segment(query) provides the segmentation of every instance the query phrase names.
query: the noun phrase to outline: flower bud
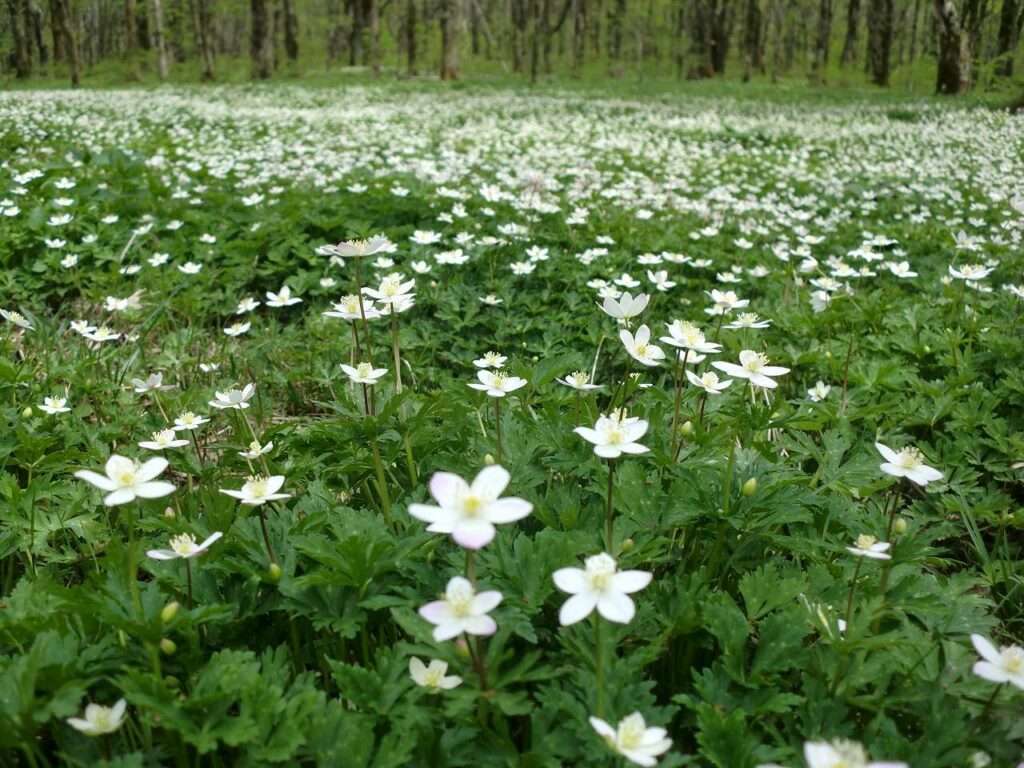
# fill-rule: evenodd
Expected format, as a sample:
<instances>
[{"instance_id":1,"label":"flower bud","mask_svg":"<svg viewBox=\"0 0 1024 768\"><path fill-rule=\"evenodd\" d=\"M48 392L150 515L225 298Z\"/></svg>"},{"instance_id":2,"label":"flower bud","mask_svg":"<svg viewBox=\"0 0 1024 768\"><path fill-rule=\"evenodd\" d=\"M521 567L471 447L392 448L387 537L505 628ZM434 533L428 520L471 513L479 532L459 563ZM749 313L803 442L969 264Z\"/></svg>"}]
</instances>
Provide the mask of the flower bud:
<instances>
[{"instance_id":1,"label":"flower bud","mask_svg":"<svg viewBox=\"0 0 1024 768\"><path fill-rule=\"evenodd\" d=\"M694 426L692 421L688 420L682 424L680 428L681 435L688 437L693 434L694 430Z\"/></svg>"},{"instance_id":2,"label":"flower bud","mask_svg":"<svg viewBox=\"0 0 1024 768\"><path fill-rule=\"evenodd\" d=\"M270 564L267 574L268 580L273 583L277 583L280 579L282 574L282 568L275 562Z\"/></svg>"},{"instance_id":3,"label":"flower bud","mask_svg":"<svg viewBox=\"0 0 1024 768\"><path fill-rule=\"evenodd\" d=\"M621 552L624 553L631 551L635 546L635 541L631 538L626 538L621 545Z\"/></svg>"},{"instance_id":4,"label":"flower bud","mask_svg":"<svg viewBox=\"0 0 1024 768\"><path fill-rule=\"evenodd\" d=\"M33 414L33 410L31 406L28 406L23 409L22 414L22 418L30 418Z\"/></svg>"},{"instance_id":5,"label":"flower bud","mask_svg":"<svg viewBox=\"0 0 1024 768\"><path fill-rule=\"evenodd\" d=\"M162 623L168 623L174 619L178 611L180 606L177 601L171 601L165 605L161 612L160 616Z\"/></svg>"},{"instance_id":6,"label":"flower bud","mask_svg":"<svg viewBox=\"0 0 1024 768\"><path fill-rule=\"evenodd\" d=\"M756 477L751 477L742 485L742 495L748 497L752 496L756 493L758 486L758 482Z\"/></svg>"},{"instance_id":7,"label":"flower bud","mask_svg":"<svg viewBox=\"0 0 1024 768\"><path fill-rule=\"evenodd\" d=\"M455 643L455 648L457 655L461 658L466 659L470 659L470 652L469 647L465 638L460 636Z\"/></svg>"},{"instance_id":8,"label":"flower bud","mask_svg":"<svg viewBox=\"0 0 1024 768\"><path fill-rule=\"evenodd\" d=\"M163 512L163 516L167 518L174 518L176 515L175 511L172 507L168 506Z\"/></svg>"},{"instance_id":9,"label":"flower bud","mask_svg":"<svg viewBox=\"0 0 1024 768\"><path fill-rule=\"evenodd\" d=\"M902 534L906 532L908 525L906 519L902 517L897 517L894 521L893 525L893 529L894 533L898 534Z\"/></svg>"},{"instance_id":10,"label":"flower bud","mask_svg":"<svg viewBox=\"0 0 1024 768\"><path fill-rule=\"evenodd\" d=\"M180 682L178 678L172 675L168 675L164 677L164 682L167 687L171 689L176 689L180 688Z\"/></svg>"},{"instance_id":11,"label":"flower bud","mask_svg":"<svg viewBox=\"0 0 1024 768\"><path fill-rule=\"evenodd\" d=\"M484 456L484 461L485 465L490 466L496 464L495 459L492 454L489 453Z\"/></svg>"},{"instance_id":12,"label":"flower bud","mask_svg":"<svg viewBox=\"0 0 1024 768\"><path fill-rule=\"evenodd\" d=\"M160 650L166 655L173 655L176 651L176 645L172 639L164 638L159 642Z\"/></svg>"}]
</instances>

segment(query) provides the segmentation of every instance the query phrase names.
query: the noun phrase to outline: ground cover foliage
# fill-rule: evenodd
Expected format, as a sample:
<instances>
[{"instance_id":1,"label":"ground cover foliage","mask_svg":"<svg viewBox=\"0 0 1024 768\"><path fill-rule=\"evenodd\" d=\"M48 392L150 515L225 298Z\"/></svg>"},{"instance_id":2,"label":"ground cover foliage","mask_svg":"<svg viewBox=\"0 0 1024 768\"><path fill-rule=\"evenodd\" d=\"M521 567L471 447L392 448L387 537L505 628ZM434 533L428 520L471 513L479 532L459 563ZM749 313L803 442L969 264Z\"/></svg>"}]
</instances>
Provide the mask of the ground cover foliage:
<instances>
[{"instance_id":1,"label":"ground cover foliage","mask_svg":"<svg viewBox=\"0 0 1024 768\"><path fill-rule=\"evenodd\" d=\"M0 747L10 765L604 766L868 766L868 757L921 767L1017 764L1024 756L1021 568L1024 374L1020 313L1024 302L1024 120L997 112L913 104L771 104L722 100L657 101L502 93L228 89L0 94L0 254L4 323L0 364L0 580Z\"/></svg>"}]
</instances>

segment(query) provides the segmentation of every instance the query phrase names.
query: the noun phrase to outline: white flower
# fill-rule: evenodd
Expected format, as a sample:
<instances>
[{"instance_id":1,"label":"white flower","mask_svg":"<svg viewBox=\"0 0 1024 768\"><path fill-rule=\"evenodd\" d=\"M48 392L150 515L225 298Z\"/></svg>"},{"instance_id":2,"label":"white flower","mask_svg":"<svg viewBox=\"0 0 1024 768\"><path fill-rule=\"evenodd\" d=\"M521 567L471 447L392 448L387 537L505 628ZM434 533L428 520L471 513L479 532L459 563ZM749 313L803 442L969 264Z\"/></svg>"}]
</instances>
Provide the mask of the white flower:
<instances>
[{"instance_id":1,"label":"white flower","mask_svg":"<svg viewBox=\"0 0 1024 768\"><path fill-rule=\"evenodd\" d=\"M451 639L463 633L471 635L486 636L492 635L497 629L496 622L487 614L501 603L502 597L501 593L496 591L487 591L477 594L469 581L462 577L453 577L447 584L444 599L431 602L421 607L418 614L434 625L433 638L439 642Z\"/></svg>"},{"instance_id":2,"label":"white flower","mask_svg":"<svg viewBox=\"0 0 1024 768\"><path fill-rule=\"evenodd\" d=\"M149 375L145 380L133 378L131 382L137 394L144 394L149 392L165 390L173 388L173 385L164 385L161 371Z\"/></svg>"},{"instance_id":3,"label":"white flower","mask_svg":"<svg viewBox=\"0 0 1024 768\"><path fill-rule=\"evenodd\" d=\"M266 444L261 446L258 441L252 441L249 445L248 450L239 452L239 456L252 460L256 459L270 452L274 448L274 443L271 441Z\"/></svg>"},{"instance_id":4,"label":"white flower","mask_svg":"<svg viewBox=\"0 0 1024 768\"><path fill-rule=\"evenodd\" d=\"M340 367L353 383L368 385L376 385L382 377L388 373L388 369L384 368L374 368L371 363L363 362L354 367L346 364L341 364Z\"/></svg>"},{"instance_id":5,"label":"white flower","mask_svg":"<svg viewBox=\"0 0 1024 768\"><path fill-rule=\"evenodd\" d=\"M8 310L0 309L0 314L4 319L18 327L28 330L34 330L34 327L26 317L19 312L12 310Z\"/></svg>"},{"instance_id":6,"label":"white flower","mask_svg":"<svg viewBox=\"0 0 1024 768\"><path fill-rule=\"evenodd\" d=\"M669 336L660 336L660 341L674 347L705 354L713 354L721 351L721 344L706 341L705 336L698 327L691 323L679 320L675 320L667 325Z\"/></svg>"},{"instance_id":7,"label":"white flower","mask_svg":"<svg viewBox=\"0 0 1024 768\"><path fill-rule=\"evenodd\" d=\"M359 295L349 295L343 297L340 301L333 305L333 310L322 313L324 316L352 321L361 319L364 313L367 321L381 317L380 311L376 309L372 300L364 299L361 308Z\"/></svg>"},{"instance_id":8,"label":"white flower","mask_svg":"<svg viewBox=\"0 0 1024 768\"><path fill-rule=\"evenodd\" d=\"M437 659L431 660L429 666L425 665L418 657L411 657L409 664L409 672L412 680L421 687L427 688L430 693L436 693L442 690L450 690L462 684L462 678L458 676L445 676L449 665L445 662Z\"/></svg>"},{"instance_id":9,"label":"white flower","mask_svg":"<svg viewBox=\"0 0 1024 768\"><path fill-rule=\"evenodd\" d=\"M885 265L894 276L905 279L910 278L917 277L918 273L912 271L908 262L906 261L902 261L900 262L887 262Z\"/></svg>"},{"instance_id":10,"label":"white flower","mask_svg":"<svg viewBox=\"0 0 1024 768\"><path fill-rule=\"evenodd\" d=\"M248 384L242 389L232 389L225 392L215 392L215 399L208 402L210 406L219 409L246 409L250 405L249 401L255 393L255 386L252 384Z\"/></svg>"},{"instance_id":11,"label":"white flower","mask_svg":"<svg viewBox=\"0 0 1024 768\"><path fill-rule=\"evenodd\" d=\"M717 374L712 371L708 371L699 376L688 370L686 373L687 378L691 384L703 390L709 395L715 395L719 394L732 384L733 380L720 380Z\"/></svg>"},{"instance_id":12,"label":"white flower","mask_svg":"<svg viewBox=\"0 0 1024 768\"><path fill-rule=\"evenodd\" d=\"M1014 645L997 649L989 640L978 634L971 634L971 641L977 651L983 659L975 663L973 673L991 682L1002 683L1008 682L1019 689L1024 689L1024 648Z\"/></svg>"},{"instance_id":13,"label":"white flower","mask_svg":"<svg viewBox=\"0 0 1024 768\"><path fill-rule=\"evenodd\" d=\"M220 488L220 492L237 499L243 504L251 506L259 506L267 502L290 498L291 494L284 494L278 492L285 482L285 477L280 475L268 477L257 475L248 478L239 491Z\"/></svg>"},{"instance_id":14,"label":"white flower","mask_svg":"<svg viewBox=\"0 0 1024 768\"><path fill-rule=\"evenodd\" d=\"M175 423L173 428L175 431L194 430L203 425L209 422L209 419L203 416L199 416L190 411L187 411L175 419Z\"/></svg>"},{"instance_id":15,"label":"white flower","mask_svg":"<svg viewBox=\"0 0 1024 768\"><path fill-rule=\"evenodd\" d=\"M261 302L251 297L246 297L239 301L235 313L237 315L245 314L253 311L260 306Z\"/></svg>"},{"instance_id":16,"label":"white flower","mask_svg":"<svg viewBox=\"0 0 1024 768\"><path fill-rule=\"evenodd\" d=\"M760 319L756 313L740 313L734 321L724 326L725 328L733 330L750 329L762 329L770 327L772 321Z\"/></svg>"},{"instance_id":17,"label":"white flower","mask_svg":"<svg viewBox=\"0 0 1024 768\"><path fill-rule=\"evenodd\" d=\"M493 351L489 351L482 357L473 361L475 366L482 369L491 368L499 369L503 367L507 361L507 357L498 353Z\"/></svg>"},{"instance_id":18,"label":"white flower","mask_svg":"<svg viewBox=\"0 0 1024 768\"><path fill-rule=\"evenodd\" d=\"M494 539L496 531L495 525L513 522L529 515L533 509L532 504L518 497L499 498L509 483L510 475L503 467L494 465L483 469L470 484L454 473L442 472L434 474L430 482L430 493L439 506L411 504L408 512L414 517L429 523L427 531L451 534L456 543L468 549L480 549Z\"/></svg>"},{"instance_id":19,"label":"white flower","mask_svg":"<svg viewBox=\"0 0 1024 768\"><path fill-rule=\"evenodd\" d=\"M152 441L141 441L138 446L150 450L159 451L170 448L175 448L188 445L190 441L183 439L176 439L176 433L174 429L169 428L151 433Z\"/></svg>"},{"instance_id":20,"label":"white flower","mask_svg":"<svg viewBox=\"0 0 1024 768\"><path fill-rule=\"evenodd\" d=\"M479 381L468 383L470 387L483 392L492 397L503 397L508 393L519 389L528 383L525 379L500 372L496 373L488 370L479 370L477 377Z\"/></svg>"},{"instance_id":21,"label":"white flower","mask_svg":"<svg viewBox=\"0 0 1024 768\"><path fill-rule=\"evenodd\" d=\"M925 486L930 482L943 478L943 473L925 464L921 452L913 447L907 447L897 452L882 444L876 442L875 447L886 461L878 467L885 473L895 477L904 477L921 486Z\"/></svg>"},{"instance_id":22,"label":"white flower","mask_svg":"<svg viewBox=\"0 0 1024 768\"><path fill-rule=\"evenodd\" d=\"M392 244L386 237L375 236L369 240L355 240L341 242L335 245L328 245L318 248L317 252L321 255L330 255L345 258L370 256L382 252L390 252Z\"/></svg>"},{"instance_id":23,"label":"white flower","mask_svg":"<svg viewBox=\"0 0 1024 768\"><path fill-rule=\"evenodd\" d=\"M89 340L98 343L103 343L109 341L114 341L120 338L122 334L114 331L106 325L99 327L88 333L81 334Z\"/></svg>"},{"instance_id":24,"label":"white flower","mask_svg":"<svg viewBox=\"0 0 1024 768\"><path fill-rule=\"evenodd\" d=\"M266 292L267 299L266 304L271 307L282 307L291 306L302 302L301 298L292 296L290 287L284 284L278 293Z\"/></svg>"},{"instance_id":25,"label":"white flower","mask_svg":"<svg viewBox=\"0 0 1024 768\"><path fill-rule=\"evenodd\" d=\"M190 261L178 266L177 269L184 274L194 275L199 273L202 268L202 264Z\"/></svg>"},{"instance_id":26,"label":"white flower","mask_svg":"<svg viewBox=\"0 0 1024 768\"><path fill-rule=\"evenodd\" d=\"M672 743L665 729L657 727L648 728L643 716L639 712L635 712L619 722L617 729L597 717L590 717L589 722L594 729L605 741L610 748L633 763L647 768L656 765L658 757L670 749Z\"/></svg>"},{"instance_id":27,"label":"white flower","mask_svg":"<svg viewBox=\"0 0 1024 768\"><path fill-rule=\"evenodd\" d=\"M479 297L480 302L489 306L495 306L499 305L503 303L503 299L499 298L493 294L489 294L485 296Z\"/></svg>"},{"instance_id":28,"label":"white flower","mask_svg":"<svg viewBox=\"0 0 1024 768\"><path fill-rule=\"evenodd\" d=\"M236 322L224 328L224 333L228 336L234 338L242 335L248 332L251 328L251 321L244 321L242 322Z\"/></svg>"},{"instance_id":29,"label":"white flower","mask_svg":"<svg viewBox=\"0 0 1024 768\"><path fill-rule=\"evenodd\" d=\"M804 746L804 753L808 768L907 768L907 764L900 762L875 762L869 761L867 754L861 745L855 742L844 740L835 740L831 742L807 742Z\"/></svg>"},{"instance_id":30,"label":"white flower","mask_svg":"<svg viewBox=\"0 0 1024 768\"><path fill-rule=\"evenodd\" d=\"M126 709L126 701L122 698L111 707L107 707L92 703L86 706L83 718L68 718L67 723L77 730L88 736L99 736L115 732L120 728L123 722Z\"/></svg>"},{"instance_id":31,"label":"white flower","mask_svg":"<svg viewBox=\"0 0 1024 768\"><path fill-rule=\"evenodd\" d=\"M713 366L733 377L749 380L752 386L770 389L776 388L777 384L772 377L780 376L788 373L790 369L782 367L768 365L768 359L764 354L749 350L742 350L739 356L739 365L725 362L714 362Z\"/></svg>"},{"instance_id":32,"label":"white flower","mask_svg":"<svg viewBox=\"0 0 1024 768\"><path fill-rule=\"evenodd\" d=\"M813 402L820 402L827 398L832 388L819 379L813 388L808 390L807 391L808 398Z\"/></svg>"},{"instance_id":33,"label":"white flower","mask_svg":"<svg viewBox=\"0 0 1024 768\"><path fill-rule=\"evenodd\" d=\"M889 560L892 556L886 553L890 548L892 544L885 542L879 542L874 536L867 534L862 534L857 537L853 547L847 547L848 551L857 556L880 560Z\"/></svg>"},{"instance_id":34,"label":"white flower","mask_svg":"<svg viewBox=\"0 0 1024 768\"><path fill-rule=\"evenodd\" d=\"M631 357L646 366L654 366L664 359L665 355L662 349L650 343L650 328L646 325L640 325L635 335L625 329L620 330L620 339Z\"/></svg>"},{"instance_id":35,"label":"white flower","mask_svg":"<svg viewBox=\"0 0 1024 768\"><path fill-rule=\"evenodd\" d=\"M576 371L564 377L555 379L562 384L578 391L587 391L599 389L603 386L590 383L590 378L589 374L583 371Z\"/></svg>"},{"instance_id":36,"label":"white flower","mask_svg":"<svg viewBox=\"0 0 1024 768\"><path fill-rule=\"evenodd\" d=\"M71 408L67 407L67 398L54 396L55 397L45 397L43 403L37 407L44 412L51 415L70 412Z\"/></svg>"},{"instance_id":37,"label":"white flower","mask_svg":"<svg viewBox=\"0 0 1024 768\"><path fill-rule=\"evenodd\" d=\"M607 552L585 559L585 570L571 567L559 569L553 573L553 580L558 588L572 596L561 607L559 617L561 625L568 626L584 619L596 608L600 615L610 621L623 624L630 622L635 614L635 606L629 595L643 589L651 582L652 574L642 571L618 571L616 562Z\"/></svg>"},{"instance_id":38,"label":"white flower","mask_svg":"<svg viewBox=\"0 0 1024 768\"><path fill-rule=\"evenodd\" d=\"M995 269L977 264L967 264L955 269L951 264L948 268L949 276L967 281L976 281L981 280L988 276Z\"/></svg>"},{"instance_id":39,"label":"white flower","mask_svg":"<svg viewBox=\"0 0 1024 768\"><path fill-rule=\"evenodd\" d=\"M601 307L606 314L618 320L627 320L642 313L649 303L649 294L639 294L634 296L627 292L616 299L610 296L606 296Z\"/></svg>"},{"instance_id":40,"label":"white flower","mask_svg":"<svg viewBox=\"0 0 1024 768\"><path fill-rule=\"evenodd\" d=\"M707 293L714 303L712 307L704 310L708 315L715 316L727 314L735 309L741 309L749 306L749 300L741 300L734 291L721 291L714 289Z\"/></svg>"},{"instance_id":41,"label":"white flower","mask_svg":"<svg viewBox=\"0 0 1024 768\"><path fill-rule=\"evenodd\" d=\"M84 480L94 486L108 492L104 500L105 506L113 506L131 502L137 498L152 499L163 497L174 492L175 488L170 482L153 480L167 468L169 462L162 458L153 458L141 464L125 457L115 454L109 457L104 468L106 477L90 470L82 470L75 473L75 477Z\"/></svg>"},{"instance_id":42,"label":"white flower","mask_svg":"<svg viewBox=\"0 0 1024 768\"><path fill-rule=\"evenodd\" d=\"M613 459L619 458L623 453L632 454L646 453L649 449L635 442L645 434L649 426L647 421L634 417L627 417L623 411L616 411L609 415L601 415L593 428L577 427L573 431L594 445L594 453L602 458Z\"/></svg>"},{"instance_id":43,"label":"white flower","mask_svg":"<svg viewBox=\"0 0 1024 768\"><path fill-rule=\"evenodd\" d=\"M197 545L195 537L190 534L181 534L170 538L170 549L147 550L147 556L153 559L162 560L169 560L181 558L188 559L202 554L215 542L223 536L222 532L215 532Z\"/></svg>"}]
</instances>

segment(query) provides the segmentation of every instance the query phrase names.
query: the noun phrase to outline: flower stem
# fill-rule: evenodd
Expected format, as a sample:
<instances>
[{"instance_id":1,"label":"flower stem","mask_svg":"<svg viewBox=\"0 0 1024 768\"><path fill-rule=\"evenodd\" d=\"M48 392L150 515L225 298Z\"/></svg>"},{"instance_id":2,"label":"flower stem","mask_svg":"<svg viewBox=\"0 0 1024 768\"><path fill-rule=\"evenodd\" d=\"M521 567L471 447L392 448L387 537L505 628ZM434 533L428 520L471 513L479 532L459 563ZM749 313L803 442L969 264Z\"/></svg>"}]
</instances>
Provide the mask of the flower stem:
<instances>
[{"instance_id":1,"label":"flower stem","mask_svg":"<svg viewBox=\"0 0 1024 768\"><path fill-rule=\"evenodd\" d=\"M382 509L386 524L390 527L392 526L391 513L391 500L387 486L387 482L383 464L376 436L371 440L371 446L379 494L381 499Z\"/></svg>"},{"instance_id":2,"label":"flower stem","mask_svg":"<svg viewBox=\"0 0 1024 768\"><path fill-rule=\"evenodd\" d=\"M354 257L355 267L355 276L357 291L357 296L363 327L367 361L372 364L372 352L368 322L366 316L362 291L363 287L361 271L361 257Z\"/></svg>"},{"instance_id":3,"label":"flower stem","mask_svg":"<svg viewBox=\"0 0 1024 768\"><path fill-rule=\"evenodd\" d=\"M856 590L858 577L863 563L863 558L858 557L851 582L846 609L846 631L848 637L852 626L852 616L854 597Z\"/></svg>"},{"instance_id":4,"label":"flower stem","mask_svg":"<svg viewBox=\"0 0 1024 768\"><path fill-rule=\"evenodd\" d=\"M594 626L595 658L596 688L596 716L600 718L604 717L605 682L604 661L604 653L601 626L601 619L595 611L592 615Z\"/></svg>"},{"instance_id":5,"label":"flower stem","mask_svg":"<svg viewBox=\"0 0 1024 768\"><path fill-rule=\"evenodd\" d=\"M502 463L503 453L501 423L501 408L500 406L502 398L493 398L495 407L496 448L496 457L498 465Z\"/></svg>"},{"instance_id":6,"label":"flower stem","mask_svg":"<svg viewBox=\"0 0 1024 768\"><path fill-rule=\"evenodd\" d=\"M674 460L678 453L677 446L679 442L679 437L678 430L682 395L684 387L683 383L684 379L685 369L690 349L686 349L681 359L676 355L677 362L675 373L675 394L674 411L671 432L672 437L671 442L671 454Z\"/></svg>"},{"instance_id":7,"label":"flower stem","mask_svg":"<svg viewBox=\"0 0 1024 768\"><path fill-rule=\"evenodd\" d=\"M606 497L605 532L605 544L606 550L610 555L614 556L613 543L613 498L614 470L615 464L614 460L609 460L608 463L609 470Z\"/></svg>"},{"instance_id":8,"label":"flower stem","mask_svg":"<svg viewBox=\"0 0 1024 768\"><path fill-rule=\"evenodd\" d=\"M276 565L277 563L277 559L275 553L271 544L264 510L262 506L258 507L258 512L261 526L261 530L265 545L271 564Z\"/></svg>"},{"instance_id":9,"label":"flower stem","mask_svg":"<svg viewBox=\"0 0 1024 768\"><path fill-rule=\"evenodd\" d=\"M396 394L401 394L403 390L401 368L398 320L394 305L391 306L391 314L392 349L395 372L396 385L395 390Z\"/></svg>"},{"instance_id":10,"label":"flower stem","mask_svg":"<svg viewBox=\"0 0 1024 768\"><path fill-rule=\"evenodd\" d=\"M191 560L188 557L184 558L187 581L187 604L189 609L191 610L193 606L193 584L191 564Z\"/></svg>"}]
</instances>

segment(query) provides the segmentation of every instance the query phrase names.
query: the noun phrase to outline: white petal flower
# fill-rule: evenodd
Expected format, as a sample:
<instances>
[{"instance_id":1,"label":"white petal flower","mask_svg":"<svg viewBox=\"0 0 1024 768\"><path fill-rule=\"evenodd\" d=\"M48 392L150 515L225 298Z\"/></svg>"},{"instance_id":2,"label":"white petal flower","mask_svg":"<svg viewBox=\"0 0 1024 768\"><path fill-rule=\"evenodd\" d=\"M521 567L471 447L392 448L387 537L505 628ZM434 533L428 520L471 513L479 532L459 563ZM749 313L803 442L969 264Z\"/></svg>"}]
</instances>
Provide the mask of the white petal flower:
<instances>
[{"instance_id":1,"label":"white petal flower","mask_svg":"<svg viewBox=\"0 0 1024 768\"><path fill-rule=\"evenodd\" d=\"M647 768L656 765L658 757L670 749L672 742L667 736L667 732L664 728L648 727L642 715L638 711L624 718L615 729L605 721L593 716L589 719L591 725L611 749L633 763Z\"/></svg>"},{"instance_id":2,"label":"white petal flower","mask_svg":"<svg viewBox=\"0 0 1024 768\"><path fill-rule=\"evenodd\" d=\"M198 556L205 552L211 545L222 537L222 532L214 532L203 541L197 544L195 537L190 534L181 534L170 538L170 549L147 550L147 556L156 560L188 559Z\"/></svg>"},{"instance_id":3,"label":"white petal flower","mask_svg":"<svg viewBox=\"0 0 1024 768\"><path fill-rule=\"evenodd\" d=\"M251 506L259 506L268 502L290 498L291 494L278 493L285 481L285 477L280 475L268 477L257 475L248 478L240 490L220 489L220 492L237 499L243 504Z\"/></svg>"},{"instance_id":4,"label":"white petal flower","mask_svg":"<svg viewBox=\"0 0 1024 768\"><path fill-rule=\"evenodd\" d=\"M418 657L411 657L409 665L410 678L419 686L426 688L431 693L436 693L442 690L450 690L462 684L462 678L458 676L446 676L448 665L445 661L435 659L430 661L429 666L424 664Z\"/></svg>"},{"instance_id":5,"label":"white petal flower","mask_svg":"<svg viewBox=\"0 0 1024 768\"><path fill-rule=\"evenodd\" d=\"M594 454L607 459L617 459L623 454L638 454L645 453L650 449L636 442L647 432L648 422L635 417L629 417L622 411L616 411L609 415L601 415L593 428L578 427L573 431L594 445Z\"/></svg>"},{"instance_id":6,"label":"white petal flower","mask_svg":"<svg viewBox=\"0 0 1024 768\"><path fill-rule=\"evenodd\" d=\"M107 707L92 703L87 705L82 718L67 718L68 724L85 735L92 736L100 736L115 732L120 728L123 722L126 709L126 701L122 698L111 707Z\"/></svg>"},{"instance_id":7,"label":"white petal flower","mask_svg":"<svg viewBox=\"0 0 1024 768\"><path fill-rule=\"evenodd\" d=\"M772 389L778 386L772 377L777 377L788 373L790 369L782 367L769 365L767 355L751 350L742 350L739 356L739 364L717 361L711 364L716 368L735 378L748 380L751 386Z\"/></svg>"},{"instance_id":8,"label":"white petal flower","mask_svg":"<svg viewBox=\"0 0 1024 768\"><path fill-rule=\"evenodd\" d=\"M913 447L907 447L897 452L883 444L876 442L875 447L886 461L880 465L880 469L885 473L895 477L904 477L921 486L925 486L930 482L942 479L943 473L925 464L921 452Z\"/></svg>"},{"instance_id":9,"label":"white petal flower","mask_svg":"<svg viewBox=\"0 0 1024 768\"><path fill-rule=\"evenodd\" d=\"M646 366L656 366L665 358L664 350L650 343L651 333L648 325L641 325L637 330L635 335L626 329L620 330L620 339L631 357Z\"/></svg>"},{"instance_id":10,"label":"white petal flower","mask_svg":"<svg viewBox=\"0 0 1024 768\"><path fill-rule=\"evenodd\" d=\"M130 502L137 498L152 499L163 497L173 493L175 488L171 483L153 480L167 468L169 462L162 458L152 458L142 464L122 456L114 454L110 456L104 468L105 476L89 470L77 471L75 476L108 493L104 499L105 506L114 506Z\"/></svg>"},{"instance_id":11,"label":"white petal flower","mask_svg":"<svg viewBox=\"0 0 1024 768\"><path fill-rule=\"evenodd\" d=\"M488 636L497 631L497 623L487 614L503 601L501 593L496 591L488 591L476 593L471 583L465 577L454 577L448 582L444 599L429 603L419 608L419 615L434 625L433 638L439 642L452 639L464 633L469 635Z\"/></svg>"},{"instance_id":12,"label":"white petal flower","mask_svg":"<svg viewBox=\"0 0 1024 768\"><path fill-rule=\"evenodd\" d=\"M525 379L500 372L495 372L488 370L479 370L477 376L479 382L471 382L468 386L479 391L484 391L489 397L503 397L508 393L519 389L528 383Z\"/></svg>"},{"instance_id":13,"label":"white petal flower","mask_svg":"<svg viewBox=\"0 0 1024 768\"><path fill-rule=\"evenodd\" d=\"M852 547L847 547L848 551L857 556L880 560L890 560L892 556L887 553L892 544L885 542L879 542L874 536L866 534L860 534Z\"/></svg>"},{"instance_id":14,"label":"white petal flower","mask_svg":"<svg viewBox=\"0 0 1024 768\"><path fill-rule=\"evenodd\" d=\"M1017 688L1024 690L1024 648L1014 645L997 649L988 639L978 634L971 634L972 643L982 659L974 664L973 673L991 682L1002 683L1008 682Z\"/></svg>"},{"instance_id":15,"label":"white petal flower","mask_svg":"<svg viewBox=\"0 0 1024 768\"><path fill-rule=\"evenodd\" d=\"M562 606L559 617L561 625L568 626L584 619L596 608L600 615L610 621L623 624L629 623L635 615L635 606L629 595L643 589L651 582L652 574L642 571L618 571L616 561L605 552L585 559L585 569L573 568L563 568L554 572L553 579L557 587L562 591L572 595Z\"/></svg>"}]
</instances>

